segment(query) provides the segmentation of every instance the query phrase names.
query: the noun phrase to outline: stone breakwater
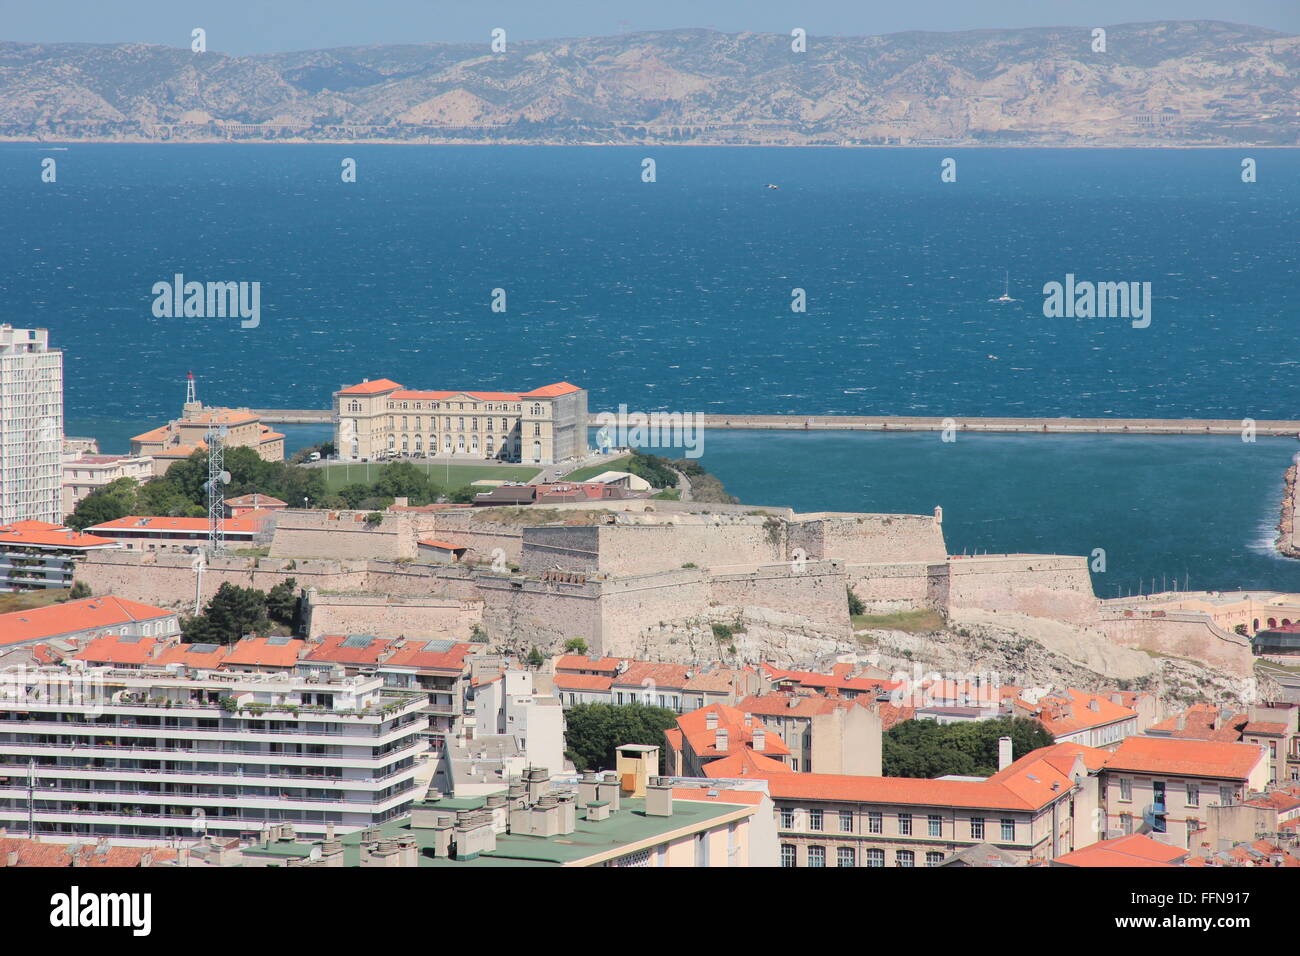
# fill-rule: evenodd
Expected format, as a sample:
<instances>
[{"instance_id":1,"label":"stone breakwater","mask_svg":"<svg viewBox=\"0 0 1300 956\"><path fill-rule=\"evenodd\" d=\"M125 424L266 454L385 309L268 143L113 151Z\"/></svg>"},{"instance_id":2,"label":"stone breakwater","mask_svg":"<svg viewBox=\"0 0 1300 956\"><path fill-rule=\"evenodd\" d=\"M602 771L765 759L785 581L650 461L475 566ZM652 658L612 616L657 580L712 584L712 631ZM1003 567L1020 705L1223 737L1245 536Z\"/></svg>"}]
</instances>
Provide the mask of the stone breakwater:
<instances>
[{"instance_id":1,"label":"stone breakwater","mask_svg":"<svg viewBox=\"0 0 1300 956\"><path fill-rule=\"evenodd\" d=\"M744 430L874 431L940 431L948 427L967 432L1061 434L1114 434L1241 435L1244 420L1201 419L1045 418L891 416L702 414L699 419L701 427ZM328 409L254 409L264 422L274 424L332 423L334 413ZM1300 420L1259 420L1253 422L1256 434L1267 436L1300 437ZM603 423L592 413L589 425L596 427Z\"/></svg>"},{"instance_id":2,"label":"stone breakwater","mask_svg":"<svg viewBox=\"0 0 1300 956\"><path fill-rule=\"evenodd\" d=\"M1281 555L1292 558L1300 558L1300 548L1295 540L1294 525L1296 502L1297 465L1292 464L1284 474L1284 489L1281 503L1280 518L1278 525L1278 535L1275 541L1275 548Z\"/></svg>"}]
</instances>

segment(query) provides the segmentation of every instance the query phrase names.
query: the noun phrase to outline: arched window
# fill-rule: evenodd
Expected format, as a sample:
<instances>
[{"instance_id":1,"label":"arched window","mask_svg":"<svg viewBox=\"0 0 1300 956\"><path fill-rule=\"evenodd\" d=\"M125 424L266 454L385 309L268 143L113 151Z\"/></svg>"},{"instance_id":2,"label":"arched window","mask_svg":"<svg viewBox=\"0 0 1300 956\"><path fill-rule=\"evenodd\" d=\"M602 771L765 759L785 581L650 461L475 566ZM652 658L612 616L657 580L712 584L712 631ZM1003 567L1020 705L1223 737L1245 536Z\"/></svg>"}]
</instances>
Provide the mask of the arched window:
<instances>
[{"instance_id":1,"label":"arched window","mask_svg":"<svg viewBox=\"0 0 1300 956\"><path fill-rule=\"evenodd\" d=\"M463 435L459 435L457 438L457 452L465 452L465 441Z\"/></svg>"},{"instance_id":2,"label":"arched window","mask_svg":"<svg viewBox=\"0 0 1300 956\"><path fill-rule=\"evenodd\" d=\"M348 408L348 412L361 412L361 404L357 401L354 400L349 403Z\"/></svg>"},{"instance_id":3,"label":"arched window","mask_svg":"<svg viewBox=\"0 0 1300 956\"><path fill-rule=\"evenodd\" d=\"M479 448L479 436L475 433L471 438L471 451L478 452Z\"/></svg>"},{"instance_id":4,"label":"arched window","mask_svg":"<svg viewBox=\"0 0 1300 956\"><path fill-rule=\"evenodd\" d=\"M450 435L444 435L444 449L446 453L451 453L452 449L452 439Z\"/></svg>"},{"instance_id":5,"label":"arched window","mask_svg":"<svg viewBox=\"0 0 1300 956\"><path fill-rule=\"evenodd\" d=\"M531 407L531 414L534 416L540 416L542 413L542 405L535 403Z\"/></svg>"},{"instance_id":6,"label":"arched window","mask_svg":"<svg viewBox=\"0 0 1300 956\"><path fill-rule=\"evenodd\" d=\"M408 436L404 434L401 437L401 449L404 454L408 451Z\"/></svg>"},{"instance_id":7,"label":"arched window","mask_svg":"<svg viewBox=\"0 0 1300 956\"><path fill-rule=\"evenodd\" d=\"M533 441L533 459L538 462L542 456L542 449L540 441Z\"/></svg>"},{"instance_id":8,"label":"arched window","mask_svg":"<svg viewBox=\"0 0 1300 956\"><path fill-rule=\"evenodd\" d=\"M395 448L395 437L392 435L388 435L388 450L393 451Z\"/></svg>"},{"instance_id":9,"label":"arched window","mask_svg":"<svg viewBox=\"0 0 1300 956\"><path fill-rule=\"evenodd\" d=\"M414 438L414 449L417 453L422 451L422 437L417 434Z\"/></svg>"},{"instance_id":10,"label":"arched window","mask_svg":"<svg viewBox=\"0 0 1300 956\"><path fill-rule=\"evenodd\" d=\"M534 423L534 429L533 434L538 437L541 433L540 423Z\"/></svg>"}]
</instances>

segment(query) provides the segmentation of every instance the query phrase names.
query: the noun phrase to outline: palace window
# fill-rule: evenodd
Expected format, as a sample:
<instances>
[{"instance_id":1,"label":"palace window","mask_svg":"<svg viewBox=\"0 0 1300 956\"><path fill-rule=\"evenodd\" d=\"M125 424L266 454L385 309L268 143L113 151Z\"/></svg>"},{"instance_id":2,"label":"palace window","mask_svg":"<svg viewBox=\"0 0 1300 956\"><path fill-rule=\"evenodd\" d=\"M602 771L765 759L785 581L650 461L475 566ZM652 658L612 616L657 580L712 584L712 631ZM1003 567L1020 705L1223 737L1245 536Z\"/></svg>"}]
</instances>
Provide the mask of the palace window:
<instances>
[{"instance_id":1,"label":"palace window","mask_svg":"<svg viewBox=\"0 0 1300 956\"><path fill-rule=\"evenodd\" d=\"M912 815L909 813L900 813L898 817L898 831L900 835L912 835Z\"/></svg>"},{"instance_id":2,"label":"palace window","mask_svg":"<svg viewBox=\"0 0 1300 956\"><path fill-rule=\"evenodd\" d=\"M837 850L837 865L840 867L856 867L856 853L854 847L839 847Z\"/></svg>"},{"instance_id":3,"label":"palace window","mask_svg":"<svg viewBox=\"0 0 1300 956\"><path fill-rule=\"evenodd\" d=\"M795 845L789 844L783 844L781 847L781 867L795 867L797 864L797 849Z\"/></svg>"},{"instance_id":4,"label":"palace window","mask_svg":"<svg viewBox=\"0 0 1300 956\"><path fill-rule=\"evenodd\" d=\"M807 867L825 868L825 847L821 846L809 846L807 849Z\"/></svg>"},{"instance_id":5,"label":"palace window","mask_svg":"<svg viewBox=\"0 0 1300 956\"><path fill-rule=\"evenodd\" d=\"M898 850L896 853L896 867L915 867L915 852L908 850Z\"/></svg>"},{"instance_id":6,"label":"palace window","mask_svg":"<svg viewBox=\"0 0 1300 956\"><path fill-rule=\"evenodd\" d=\"M873 848L865 850L865 865L868 867L885 867L885 853L883 849L878 849Z\"/></svg>"}]
</instances>

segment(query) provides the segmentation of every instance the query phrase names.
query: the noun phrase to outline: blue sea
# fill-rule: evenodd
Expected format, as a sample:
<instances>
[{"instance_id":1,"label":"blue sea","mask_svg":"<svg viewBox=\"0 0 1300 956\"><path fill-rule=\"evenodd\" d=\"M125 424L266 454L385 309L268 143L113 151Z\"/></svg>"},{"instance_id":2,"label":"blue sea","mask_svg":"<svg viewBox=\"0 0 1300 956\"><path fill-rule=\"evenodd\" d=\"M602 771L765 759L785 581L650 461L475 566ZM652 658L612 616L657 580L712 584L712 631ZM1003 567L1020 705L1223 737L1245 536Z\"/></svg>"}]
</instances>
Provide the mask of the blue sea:
<instances>
[{"instance_id":1,"label":"blue sea","mask_svg":"<svg viewBox=\"0 0 1300 956\"><path fill-rule=\"evenodd\" d=\"M1298 418L1300 150L1029 150L107 145L0 145L0 321L48 327L65 354L67 432L98 437L107 451L179 412L188 370L209 404L325 408L340 385L384 376L415 387L521 389L563 379L588 387L593 408L746 413ZM803 508L927 511L942 503L951 550L1108 552L1099 594L1188 580L1191 587L1300 587L1300 566L1271 556L1269 546L1284 469L1300 445L1290 440L962 435L950 446L929 435L709 432L703 462L745 500ZM1078 280L1151 282L1152 325L1135 330L1126 319L1043 318L1043 287L1072 273ZM261 325L241 330L238 319L155 318L152 287L180 272L187 280L261 282ZM944 156L957 159L957 183L939 181ZM1258 182L1241 182L1241 158L1257 160ZM57 182L40 181L43 158L56 159ZM342 159L356 159L357 182L341 182ZM656 182L641 181L642 158L656 159ZM291 445L313 439L319 430L290 428ZM807 312L791 312L792 289L805 290ZM493 289L505 290L506 312L491 311ZM1013 303L996 303L1007 274Z\"/></svg>"}]
</instances>

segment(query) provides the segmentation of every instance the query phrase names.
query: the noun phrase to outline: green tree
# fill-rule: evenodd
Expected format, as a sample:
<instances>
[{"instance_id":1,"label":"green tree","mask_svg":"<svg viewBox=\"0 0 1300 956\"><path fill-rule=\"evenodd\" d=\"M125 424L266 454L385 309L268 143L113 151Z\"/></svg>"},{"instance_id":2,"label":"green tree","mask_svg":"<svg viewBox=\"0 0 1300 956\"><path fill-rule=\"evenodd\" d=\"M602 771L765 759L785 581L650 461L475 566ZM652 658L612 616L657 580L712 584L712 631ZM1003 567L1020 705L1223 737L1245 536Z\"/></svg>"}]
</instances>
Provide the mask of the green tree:
<instances>
[{"instance_id":1,"label":"green tree","mask_svg":"<svg viewBox=\"0 0 1300 956\"><path fill-rule=\"evenodd\" d=\"M540 667L544 664L545 659L537 647L534 645L527 656L526 661L528 666L535 669Z\"/></svg>"},{"instance_id":2,"label":"green tree","mask_svg":"<svg viewBox=\"0 0 1300 956\"><path fill-rule=\"evenodd\" d=\"M224 581L200 614L183 622L183 640L188 643L208 643L229 644L237 641L247 634L254 634L266 631L270 623L267 613L267 594L254 588L243 588Z\"/></svg>"},{"instance_id":3,"label":"green tree","mask_svg":"<svg viewBox=\"0 0 1300 956\"><path fill-rule=\"evenodd\" d=\"M74 581L71 590L70 599L77 600L88 598L92 596L92 589L83 581Z\"/></svg>"},{"instance_id":4,"label":"green tree","mask_svg":"<svg viewBox=\"0 0 1300 956\"><path fill-rule=\"evenodd\" d=\"M676 725L677 715L669 709L636 703L625 705L597 704L582 704L572 707L565 712L566 729L565 734L566 754L578 770L602 770L615 767L615 748L629 744L643 744L663 748L667 745L662 732Z\"/></svg>"},{"instance_id":5,"label":"green tree","mask_svg":"<svg viewBox=\"0 0 1300 956\"><path fill-rule=\"evenodd\" d=\"M273 586L267 595L266 602L267 614L272 621L291 627L296 626L300 602L297 592L296 578L289 578L279 584Z\"/></svg>"},{"instance_id":6,"label":"green tree","mask_svg":"<svg viewBox=\"0 0 1300 956\"><path fill-rule=\"evenodd\" d=\"M587 655L589 651L588 645L583 638L578 637L567 640L564 646L565 653L580 655Z\"/></svg>"},{"instance_id":7,"label":"green tree","mask_svg":"<svg viewBox=\"0 0 1300 956\"><path fill-rule=\"evenodd\" d=\"M858 616L864 614L865 610L865 605L850 585L847 589L848 608L851 616Z\"/></svg>"},{"instance_id":8,"label":"green tree","mask_svg":"<svg viewBox=\"0 0 1300 956\"><path fill-rule=\"evenodd\" d=\"M966 721L943 725L931 720L910 720L899 723L885 733L882 742L882 771L884 776L933 778L944 775L990 776L998 770L998 740L1005 735L1011 737L1014 760L1054 741L1036 720L1025 718L1002 717L983 721Z\"/></svg>"},{"instance_id":9,"label":"green tree","mask_svg":"<svg viewBox=\"0 0 1300 956\"><path fill-rule=\"evenodd\" d=\"M139 483L133 479L124 477L115 480L88 495L79 502L72 513L66 519L68 527L78 531L132 514L135 504Z\"/></svg>"}]
</instances>

